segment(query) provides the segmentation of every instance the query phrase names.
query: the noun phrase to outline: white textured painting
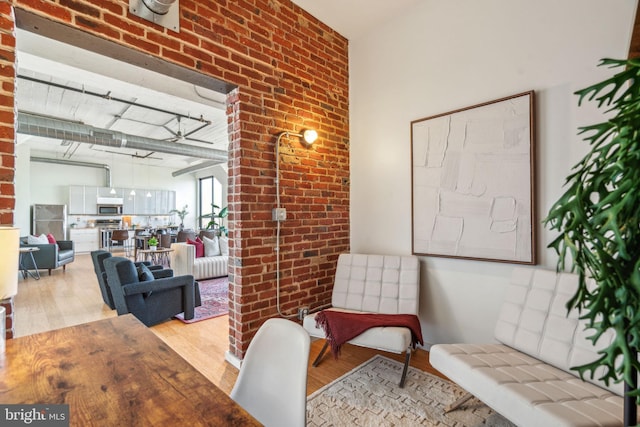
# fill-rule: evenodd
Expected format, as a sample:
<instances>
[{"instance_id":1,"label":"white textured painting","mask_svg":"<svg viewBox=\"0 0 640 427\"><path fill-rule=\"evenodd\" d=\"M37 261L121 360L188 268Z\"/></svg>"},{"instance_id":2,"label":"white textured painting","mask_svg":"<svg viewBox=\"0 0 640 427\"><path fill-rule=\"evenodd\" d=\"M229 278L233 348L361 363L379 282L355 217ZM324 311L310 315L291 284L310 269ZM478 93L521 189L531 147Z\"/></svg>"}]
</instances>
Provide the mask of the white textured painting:
<instances>
[{"instance_id":1,"label":"white textured painting","mask_svg":"<svg viewBox=\"0 0 640 427\"><path fill-rule=\"evenodd\" d=\"M413 253L417 254L530 264L535 264L535 242L533 186L534 168L533 107L533 91L411 122L412 154L412 189Z\"/></svg>"}]
</instances>

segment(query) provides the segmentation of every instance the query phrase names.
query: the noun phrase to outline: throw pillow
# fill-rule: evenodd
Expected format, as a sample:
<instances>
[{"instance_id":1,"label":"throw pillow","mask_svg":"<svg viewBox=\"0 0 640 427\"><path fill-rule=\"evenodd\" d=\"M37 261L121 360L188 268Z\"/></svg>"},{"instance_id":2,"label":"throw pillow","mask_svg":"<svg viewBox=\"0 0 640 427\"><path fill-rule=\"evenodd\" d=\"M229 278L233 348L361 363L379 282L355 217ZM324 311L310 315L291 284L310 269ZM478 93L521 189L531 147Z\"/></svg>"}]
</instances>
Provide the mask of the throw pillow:
<instances>
[{"instance_id":1,"label":"throw pillow","mask_svg":"<svg viewBox=\"0 0 640 427\"><path fill-rule=\"evenodd\" d=\"M218 237L216 236L212 239L203 236L204 252L205 257L219 256L221 253L220 247L218 241Z\"/></svg>"},{"instance_id":2,"label":"throw pillow","mask_svg":"<svg viewBox=\"0 0 640 427\"><path fill-rule=\"evenodd\" d=\"M204 257L204 245L202 241L198 238L196 238L196 240L187 239L187 244L190 244L195 245L195 258Z\"/></svg>"},{"instance_id":3,"label":"throw pillow","mask_svg":"<svg viewBox=\"0 0 640 427\"><path fill-rule=\"evenodd\" d=\"M228 237L222 237L222 235L219 239L219 243L221 254L221 255L225 256L229 256L229 250Z\"/></svg>"},{"instance_id":4,"label":"throw pillow","mask_svg":"<svg viewBox=\"0 0 640 427\"><path fill-rule=\"evenodd\" d=\"M57 243L55 237L50 233L48 234L47 235L48 243L52 244L56 244Z\"/></svg>"},{"instance_id":5,"label":"throw pillow","mask_svg":"<svg viewBox=\"0 0 640 427\"><path fill-rule=\"evenodd\" d=\"M139 282L150 281L156 280L155 279L152 273L145 264L141 264L137 266L138 278Z\"/></svg>"},{"instance_id":6,"label":"throw pillow","mask_svg":"<svg viewBox=\"0 0 640 427\"><path fill-rule=\"evenodd\" d=\"M42 234L39 236L28 235L28 244L49 244L49 240L45 234Z\"/></svg>"}]
</instances>

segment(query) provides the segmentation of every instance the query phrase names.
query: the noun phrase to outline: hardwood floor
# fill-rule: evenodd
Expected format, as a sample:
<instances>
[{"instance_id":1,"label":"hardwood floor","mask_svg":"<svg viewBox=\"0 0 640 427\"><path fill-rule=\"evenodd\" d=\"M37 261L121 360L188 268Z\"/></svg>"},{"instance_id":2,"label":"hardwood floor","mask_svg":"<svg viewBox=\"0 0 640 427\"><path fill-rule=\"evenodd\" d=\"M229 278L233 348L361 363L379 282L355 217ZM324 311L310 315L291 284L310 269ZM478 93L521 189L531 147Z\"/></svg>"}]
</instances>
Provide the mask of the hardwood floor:
<instances>
[{"instance_id":1,"label":"hardwood floor","mask_svg":"<svg viewBox=\"0 0 640 427\"><path fill-rule=\"evenodd\" d=\"M49 276L46 271L41 271L42 279L20 278L15 303L15 336L18 337L115 316L117 311L109 309L103 302L89 254L77 254L74 262L68 265L65 273L60 267ZM158 336L211 381L224 391L230 393L238 374L237 368L225 361L225 353L228 349L228 315L190 324L174 319L149 328ZM404 356L347 345L343 349L340 358L335 361L328 352L317 368L310 367L308 373L308 395L379 353L402 362ZM411 366L439 375L428 363L428 352L420 349L412 355ZM323 344L322 339L311 343L310 364L315 358Z\"/></svg>"}]
</instances>

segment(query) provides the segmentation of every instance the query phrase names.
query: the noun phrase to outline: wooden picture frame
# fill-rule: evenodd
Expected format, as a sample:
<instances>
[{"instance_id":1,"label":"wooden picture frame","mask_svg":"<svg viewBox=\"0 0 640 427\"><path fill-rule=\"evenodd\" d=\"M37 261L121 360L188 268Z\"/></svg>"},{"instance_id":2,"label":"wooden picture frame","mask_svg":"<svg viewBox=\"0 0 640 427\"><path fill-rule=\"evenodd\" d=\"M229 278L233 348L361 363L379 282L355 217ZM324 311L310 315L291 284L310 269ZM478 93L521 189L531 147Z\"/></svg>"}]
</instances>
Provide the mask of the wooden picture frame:
<instances>
[{"instance_id":1,"label":"wooden picture frame","mask_svg":"<svg viewBox=\"0 0 640 427\"><path fill-rule=\"evenodd\" d=\"M535 197L534 91L519 94L418 120L411 122L412 176L412 254L423 255L526 264L536 264L535 213Z\"/></svg>"}]
</instances>

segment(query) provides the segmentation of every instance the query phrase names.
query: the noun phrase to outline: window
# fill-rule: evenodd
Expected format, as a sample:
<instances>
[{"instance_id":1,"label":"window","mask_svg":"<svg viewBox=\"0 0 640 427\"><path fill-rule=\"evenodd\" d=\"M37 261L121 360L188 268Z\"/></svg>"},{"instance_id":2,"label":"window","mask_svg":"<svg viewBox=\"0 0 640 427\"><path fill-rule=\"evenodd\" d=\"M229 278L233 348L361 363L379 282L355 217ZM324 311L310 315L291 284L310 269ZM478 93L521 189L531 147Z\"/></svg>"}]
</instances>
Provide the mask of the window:
<instances>
[{"instance_id":1,"label":"window","mask_svg":"<svg viewBox=\"0 0 640 427\"><path fill-rule=\"evenodd\" d=\"M212 218L202 218L202 215L211 214L213 209L211 204L218 206L214 213L218 213L223 206L222 203L222 186L219 180L213 176L202 178L199 179L199 191L200 199L198 216L200 228L204 229Z\"/></svg>"}]
</instances>

